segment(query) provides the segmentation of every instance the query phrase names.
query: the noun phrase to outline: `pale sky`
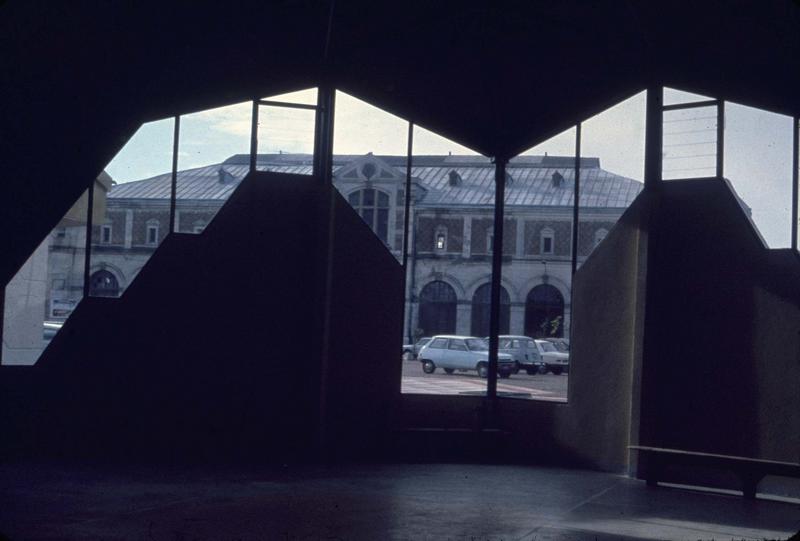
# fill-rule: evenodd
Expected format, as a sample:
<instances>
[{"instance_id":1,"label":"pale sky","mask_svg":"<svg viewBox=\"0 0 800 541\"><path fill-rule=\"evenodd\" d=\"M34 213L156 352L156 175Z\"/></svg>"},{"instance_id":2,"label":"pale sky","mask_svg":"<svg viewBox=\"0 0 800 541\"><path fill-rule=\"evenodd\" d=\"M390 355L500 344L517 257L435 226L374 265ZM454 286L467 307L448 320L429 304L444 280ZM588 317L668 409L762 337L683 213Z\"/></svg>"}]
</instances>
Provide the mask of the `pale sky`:
<instances>
[{"instance_id":1,"label":"pale sky","mask_svg":"<svg viewBox=\"0 0 800 541\"><path fill-rule=\"evenodd\" d=\"M725 173L739 195L752 210L752 218L770 247L790 246L791 199L792 121L789 117L726 102ZM641 92L596 116L582 123L582 156L600 158L601 168L639 181L643 178L644 157L645 93ZM249 153L252 104L245 102L181 117L178 162L179 170L219 163L232 155ZM406 155L408 122L343 93L337 91L334 130L334 154L383 154ZM105 169L118 182L130 182L171 171L173 123L172 118L144 124ZM314 115L312 111L261 106L259 114L259 153L311 153L313 148ZM414 136L414 154L478 154L474 151L416 125ZM522 153L573 156L575 132L574 127ZM316 91L312 89L268 98L275 100L314 104ZM667 150L680 149L701 156L681 163L696 164L710 159L701 157L711 145L680 145ZM714 131L686 129L677 135L678 141L695 142ZM696 95L668 90L665 94L665 103L697 98ZM665 125L665 131L673 127L695 128L715 121L704 117L698 121Z\"/></svg>"}]
</instances>

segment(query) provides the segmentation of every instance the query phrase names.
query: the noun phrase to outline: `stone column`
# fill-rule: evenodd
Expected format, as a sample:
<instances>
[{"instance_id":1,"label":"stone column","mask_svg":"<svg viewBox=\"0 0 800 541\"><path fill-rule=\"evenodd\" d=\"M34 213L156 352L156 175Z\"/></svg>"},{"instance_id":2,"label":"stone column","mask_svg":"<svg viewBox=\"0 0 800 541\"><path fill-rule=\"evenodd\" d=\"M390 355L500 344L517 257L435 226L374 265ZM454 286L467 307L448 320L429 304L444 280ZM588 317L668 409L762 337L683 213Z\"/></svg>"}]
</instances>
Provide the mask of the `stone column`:
<instances>
[{"instance_id":1,"label":"stone column","mask_svg":"<svg viewBox=\"0 0 800 541\"><path fill-rule=\"evenodd\" d=\"M467 216L464 220L464 230L462 252L462 257L467 258L471 257L471 233L472 217Z\"/></svg>"},{"instance_id":2,"label":"stone column","mask_svg":"<svg viewBox=\"0 0 800 541\"><path fill-rule=\"evenodd\" d=\"M470 335L471 331L471 303L468 301L458 301L456 312L456 334L463 335Z\"/></svg>"},{"instance_id":3,"label":"stone column","mask_svg":"<svg viewBox=\"0 0 800 541\"><path fill-rule=\"evenodd\" d=\"M515 253L518 258L524 256L524 225L525 227L524 219L518 218L516 221L516 248Z\"/></svg>"},{"instance_id":4,"label":"stone column","mask_svg":"<svg viewBox=\"0 0 800 541\"><path fill-rule=\"evenodd\" d=\"M132 245L133 227L133 210L127 209L125 214L124 237L124 246L126 249L130 249Z\"/></svg>"},{"instance_id":5,"label":"stone column","mask_svg":"<svg viewBox=\"0 0 800 541\"><path fill-rule=\"evenodd\" d=\"M510 307L510 334L515 335L524 335L524 327L525 307L524 303L512 303Z\"/></svg>"}]
</instances>

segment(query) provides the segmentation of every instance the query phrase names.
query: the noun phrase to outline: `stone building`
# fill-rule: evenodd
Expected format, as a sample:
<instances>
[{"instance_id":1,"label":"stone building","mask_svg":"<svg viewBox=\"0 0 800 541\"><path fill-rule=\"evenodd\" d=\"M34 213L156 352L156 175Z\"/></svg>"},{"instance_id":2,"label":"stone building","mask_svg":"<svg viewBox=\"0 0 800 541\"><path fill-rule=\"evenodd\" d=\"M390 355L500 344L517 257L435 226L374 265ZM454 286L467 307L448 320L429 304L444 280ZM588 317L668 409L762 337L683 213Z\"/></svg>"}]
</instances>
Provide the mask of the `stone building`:
<instances>
[{"instance_id":1,"label":"stone building","mask_svg":"<svg viewBox=\"0 0 800 541\"><path fill-rule=\"evenodd\" d=\"M414 156L411 178L412 191L405 333L407 339L438 333L488 335L491 255L493 245L494 167L488 158L477 156ZM574 171L574 157L521 156L508 163L503 249L504 259L501 299L501 333L565 336L569 333ZM94 226L91 265L91 295L118 296L128 286L168 232L171 174L113 186L109 193L105 219ZM406 171L406 156L335 155L333 176L337 188L398 260L402 260ZM640 182L602 170L598 158L581 158L581 202L578 236L578 262L584 261L643 187ZM222 163L181 171L177 176L176 232L200 233L248 172L249 156L236 154ZM310 155L280 154L258 156L257 169L299 174L311 174Z\"/></svg>"}]
</instances>

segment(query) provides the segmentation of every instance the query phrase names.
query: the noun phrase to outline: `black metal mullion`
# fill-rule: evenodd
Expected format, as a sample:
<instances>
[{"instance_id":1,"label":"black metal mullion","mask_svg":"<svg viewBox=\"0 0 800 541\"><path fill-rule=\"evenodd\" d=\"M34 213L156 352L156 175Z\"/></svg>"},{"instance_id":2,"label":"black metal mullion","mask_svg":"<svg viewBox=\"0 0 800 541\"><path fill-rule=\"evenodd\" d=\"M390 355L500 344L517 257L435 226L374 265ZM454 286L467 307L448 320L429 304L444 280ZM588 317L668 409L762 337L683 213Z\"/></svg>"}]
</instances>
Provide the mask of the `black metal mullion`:
<instances>
[{"instance_id":1,"label":"black metal mullion","mask_svg":"<svg viewBox=\"0 0 800 541\"><path fill-rule=\"evenodd\" d=\"M259 104L258 100L254 100L253 102L251 118L251 127L250 150L249 172L252 173L256 170L256 163L258 148L258 140L257 135L259 115Z\"/></svg>"},{"instance_id":2,"label":"black metal mullion","mask_svg":"<svg viewBox=\"0 0 800 541\"><path fill-rule=\"evenodd\" d=\"M792 206L792 231L791 246L795 251L798 247L798 198L800 195L800 188L798 187L800 162L800 130L800 117L795 116L793 120L793 144L792 175L792 191L793 195Z\"/></svg>"},{"instance_id":3,"label":"black metal mullion","mask_svg":"<svg viewBox=\"0 0 800 541\"><path fill-rule=\"evenodd\" d=\"M86 232L85 247L84 266L83 297L86 298L89 296L90 288L90 274L91 252L91 247L93 220L94 192L96 179L92 179L88 189L87 206L87 215Z\"/></svg>"},{"instance_id":4,"label":"black metal mullion","mask_svg":"<svg viewBox=\"0 0 800 541\"><path fill-rule=\"evenodd\" d=\"M411 173L413 162L413 134L414 126L413 122L408 122L407 145L407 154L405 187L404 216L404 228L402 252L403 282L402 288L405 310L406 302L409 302L409 306L408 311L411 312L410 299L410 292L408 288L408 254L410 227L411 182ZM413 331L412 333L409 317L408 333L409 343L413 343Z\"/></svg>"},{"instance_id":5,"label":"black metal mullion","mask_svg":"<svg viewBox=\"0 0 800 541\"><path fill-rule=\"evenodd\" d=\"M713 99L707 100L685 103L680 103L668 105L663 105L662 108L663 111L681 110L686 109L698 108L718 105L719 101L720 100Z\"/></svg>"},{"instance_id":6,"label":"black metal mullion","mask_svg":"<svg viewBox=\"0 0 800 541\"><path fill-rule=\"evenodd\" d=\"M311 110L315 110L319 107L316 105L303 104L297 103L287 102L267 100L257 100L257 103L261 105L287 108L300 109Z\"/></svg>"},{"instance_id":7,"label":"black metal mullion","mask_svg":"<svg viewBox=\"0 0 800 541\"><path fill-rule=\"evenodd\" d=\"M328 85L320 85L318 89L318 105L314 108L316 111L314 152L313 163L313 175L318 177L323 184L329 184L332 178L333 126L334 119L333 115L335 100L335 89Z\"/></svg>"},{"instance_id":8,"label":"black metal mullion","mask_svg":"<svg viewBox=\"0 0 800 541\"><path fill-rule=\"evenodd\" d=\"M171 179L169 233L175 233L176 213L177 185L178 152L180 129L180 116L174 116L173 149Z\"/></svg>"},{"instance_id":9,"label":"black metal mullion","mask_svg":"<svg viewBox=\"0 0 800 541\"><path fill-rule=\"evenodd\" d=\"M662 179L663 163L662 159L663 145L663 88L659 86L651 86L647 88L646 106L645 151L644 183L647 189L657 189Z\"/></svg>"},{"instance_id":10,"label":"black metal mullion","mask_svg":"<svg viewBox=\"0 0 800 541\"><path fill-rule=\"evenodd\" d=\"M577 269L578 245L579 212L580 192L580 175L581 169L580 165L581 157L581 143L582 123L576 124L575 151L574 176L573 216L571 262L571 271L573 276Z\"/></svg>"},{"instance_id":11,"label":"black metal mullion","mask_svg":"<svg viewBox=\"0 0 800 541\"><path fill-rule=\"evenodd\" d=\"M507 160L503 157L496 157L495 162L495 202L493 227L494 233L492 256L492 269L490 307L489 350L489 365L487 385L487 398L491 401L496 401L497 395L497 380L498 358L500 314L500 298L502 269L504 204L506 177L506 168Z\"/></svg>"},{"instance_id":12,"label":"black metal mullion","mask_svg":"<svg viewBox=\"0 0 800 541\"><path fill-rule=\"evenodd\" d=\"M724 175L724 140L725 118L725 109L723 100L719 100L717 103L717 137L716 154L717 152L716 161L716 177L721 179Z\"/></svg>"}]
</instances>

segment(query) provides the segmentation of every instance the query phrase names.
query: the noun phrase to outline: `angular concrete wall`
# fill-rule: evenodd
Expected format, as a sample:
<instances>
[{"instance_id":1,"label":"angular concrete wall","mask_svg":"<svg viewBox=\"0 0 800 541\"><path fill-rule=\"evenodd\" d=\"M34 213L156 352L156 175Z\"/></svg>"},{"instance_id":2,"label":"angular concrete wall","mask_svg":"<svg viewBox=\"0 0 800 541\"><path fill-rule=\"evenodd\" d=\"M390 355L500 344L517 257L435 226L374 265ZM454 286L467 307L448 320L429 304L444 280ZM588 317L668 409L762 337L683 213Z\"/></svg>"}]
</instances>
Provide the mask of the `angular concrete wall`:
<instances>
[{"instance_id":1,"label":"angular concrete wall","mask_svg":"<svg viewBox=\"0 0 800 541\"><path fill-rule=\"evenodd\" d=\"M36 365L25 372L1 372L4 441L13 443L15 454L65 455L185 461L219 459L304 460L323 452L346 456L368 446L360 429L372 428L372 439L379 442L387 405L396 395L389 391L400 383L386 361L397 358L401 340L399 265L336 192L309 177L260 173L246 179L202 235L170 235L120 299L91 299L81 304ZM326 292L333 297L329 371L323 375L321 355ZM329 250L327 244L330 211L334 216L341 239ZM320 421L333 418L330 440L320 449ZM398 284L398 294L383 294L387 282ZM396 318L376 318L382 312L399 314ZM329 399L321 403L320 388L326 388ZM344 333L340 321L359 332Z\"/></svg>"}]
</instances>

